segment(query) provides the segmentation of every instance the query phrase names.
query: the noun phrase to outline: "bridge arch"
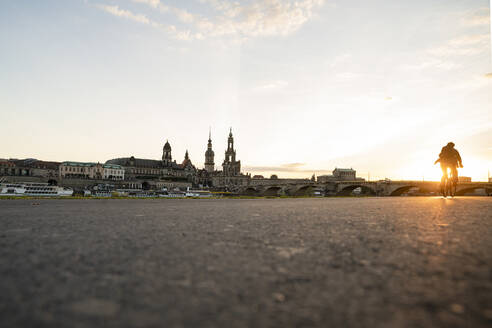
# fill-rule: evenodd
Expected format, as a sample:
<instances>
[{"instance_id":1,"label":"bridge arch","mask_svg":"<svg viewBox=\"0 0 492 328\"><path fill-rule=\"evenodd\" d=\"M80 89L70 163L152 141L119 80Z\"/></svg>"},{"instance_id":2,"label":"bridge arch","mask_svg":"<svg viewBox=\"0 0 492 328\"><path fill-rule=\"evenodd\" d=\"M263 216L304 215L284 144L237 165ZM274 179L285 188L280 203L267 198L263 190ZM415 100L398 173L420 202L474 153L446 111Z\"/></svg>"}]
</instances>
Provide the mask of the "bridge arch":
<instances>
[{"instance_id":1,"label":"bridge arch","mask_svg":"<svg viewBox=\"0 0 492 328\"><path fill-rule=\"evenodd\" d=\"M273 186L266 188L263 192L263 196L272 196L276 197L280 195L280 192L282 188L278 186Z\"/></svg>"},{"instance_id":2,"label":"bridge arch","mask_svg":"<svg viewBox=\"0 0 492 328\"><path fill-rule=\"evenodd\" d=\"M404 193L408 192L409 190L413 188L417 188L420 189L418 186L414 185L409 185L405 186L402 186L398 187L390 193L390 196L400 196Z\"/></svg>"},{"instance_id":3,"label":"bridge arch","mask_svg":"<svg viewBox=\"0 0 492 328\"><path fill-rule=\"evenodd\" d=\"M295 191L293 195L296 196L309 196L313 194L313 187L309 185L305 186L303 186L299 188L296 190Z\"/></svg>"},{"instance_id":4,"label":"bridge arch","mask_svg":"<svg viewBox=\"0 0 492 328\"><path fill-rule=\"evenodd\" d=\"M476 185L474 186L469 186L461 188L458 187L455 195L458 196L464 196L465 194L473 192L478 189L484 189L486 194L489 195L491 192L492 191L485 186Z\"/></svg>"},{"instance_id":5,"label":"bridge arch","mask_svg":"<svg viewBox=\"0 0 492 328\"><path fill-rule=\"evenodd\" d=\"M361 188L362 192L371 194L372 195L376 195L376 191L372 188L361 184L356 184L352 185L349 185L344 187L340 190L338 191L336 195L339 196L350 196L355 189L360 188Z\"/></svg>"},{"instance_id":6,"label":"bridge arch","mask_svg":"<svg viewBox=\"0 0 492 328\"><path fill-rule=\"evenodd\" d=\"M258 190L256 188L252 187L249 187L245 189L243 193L245 194L243 195L250 196L257 196L258 194Z\"/></svg>"}]
</instances>

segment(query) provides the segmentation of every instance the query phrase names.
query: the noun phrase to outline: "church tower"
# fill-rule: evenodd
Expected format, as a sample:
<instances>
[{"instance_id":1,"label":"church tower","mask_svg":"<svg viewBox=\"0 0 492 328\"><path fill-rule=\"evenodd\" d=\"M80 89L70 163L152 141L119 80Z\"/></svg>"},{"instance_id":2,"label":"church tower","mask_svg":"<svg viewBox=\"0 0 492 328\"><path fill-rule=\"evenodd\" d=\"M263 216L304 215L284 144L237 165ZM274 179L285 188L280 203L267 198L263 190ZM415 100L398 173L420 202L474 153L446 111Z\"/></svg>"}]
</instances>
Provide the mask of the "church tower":
<instances>
[{"instance_id":1,"label":"church tower","mask_svg":"<svg viewBox=\"0 0 492 328\"><path fill-rule=\"evenodd\" d=\"M164 165L168 165L172 162L171 147L168 141L166 139L166 142L163 148L163 150L162 161Z\"/></svg>"},{"instance_id":2,"label":"church tower","mask_svg":"<svg viewBox=\"0 0 492 328\"><path fill-rule=\"evenodd\" d=\"M232 176L239 175L241 170L241 165L240 161L236 161L236 152L234 148L234 139L232 133L232 129L231 127L228 139L228 145L227 149L225 153L225 158L223 164L222 163L223 168L223 172L225 176Z\"/></svg>"},{"instance_id":3,"label":"church tower","mask_svg":"<svg viewBox=\"0 0 492 328\"><path fill-rule=\"evenodd\" d=\"M227 149L225 153L225 158L224 162L231 163L235 162L235 157L236 153L234 149L234 139L232 133L232 129L231 127L228 139L228 145Z\"/></svg>"},{"instance_id":4,"label":"church tower","mask_svg":"<svg viewBox=\"0 0 492 328\"><path fill-rule=\"evenodd\" d=\"M212 149L211 131L209 129L209 137L208 142L207 149L205 153L205 170L210 173L213 172L214 172L215 168L214 157L214 152Z\"/></svg>"},{"instance_id":5,"label":"church tower","mask_svg":"<svg viewBox=\"0 0 492 328\"><path fill-rule=\"evenodd\" d=\"M186 150L185 157L181 165L184 169L188 169L189 170L194 169L194 167L189 157L188 150Z\"/></svg>"}]
</instances>

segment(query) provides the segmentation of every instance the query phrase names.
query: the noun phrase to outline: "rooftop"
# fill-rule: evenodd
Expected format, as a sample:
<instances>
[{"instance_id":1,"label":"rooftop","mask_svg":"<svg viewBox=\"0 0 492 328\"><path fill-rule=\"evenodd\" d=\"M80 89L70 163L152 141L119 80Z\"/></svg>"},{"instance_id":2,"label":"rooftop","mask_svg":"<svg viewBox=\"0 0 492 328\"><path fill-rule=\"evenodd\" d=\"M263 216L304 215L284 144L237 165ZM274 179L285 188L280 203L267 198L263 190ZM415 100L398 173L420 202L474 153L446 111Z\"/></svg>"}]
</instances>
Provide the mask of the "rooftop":
<instances>
[{"instance_id":1,"label":"rooftop","mask_svg":"<svg viewBox=\"0 0 492 328\"><path fill-rule=\"evenodd\" d=\"M122 169L124 168L120 165L114 164L105 164L90 162L82 162L64 161L66 162L62 162L61 165L69 166L86 167L92 167L98 165L102 165L103 168Z\"/></svg>"}]
</instances>

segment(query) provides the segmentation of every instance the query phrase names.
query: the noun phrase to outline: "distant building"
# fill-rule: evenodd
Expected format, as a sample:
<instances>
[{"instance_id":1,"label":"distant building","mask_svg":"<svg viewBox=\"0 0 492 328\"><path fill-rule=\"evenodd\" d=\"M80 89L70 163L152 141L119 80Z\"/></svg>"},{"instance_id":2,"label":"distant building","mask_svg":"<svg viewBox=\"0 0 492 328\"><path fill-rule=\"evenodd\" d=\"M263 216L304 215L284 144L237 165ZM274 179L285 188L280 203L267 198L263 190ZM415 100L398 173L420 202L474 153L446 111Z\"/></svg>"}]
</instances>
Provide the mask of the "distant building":
<instances>
[{"instance_id":1,"label":"distant building","mask_svg":"<svg viewBox=\"0 0 492 328\"><path fill-rule=\"evenodd\" d=\"M59 167L59 176L62 178L95 179L120 180L124 180L125 172L123 167L119 165L111 164L106 164L87 162L73 162L67 161L61 163Z\"/></svg>"},{"instance_id":2,"label":"distant building","mask_svg":"<svg viewBox=\"0 0 492 328\"><path fill-rule=\"evenodd\" d=\"M0 175L17 176L47 177L53 177L53 178L58 176L58 168L60 164L59 162L52 162L42 161L32 158L26 159L20 159L0 160Z\"/></svg>"},{"instance_id":3,"label":"distant building","mask_svg":"<svg viewBox=\"0 0 492 328\"><path fill-rule=\"evenodd\" d=\"M27 166L31 168L32 176L53 178L58 176L60 162L44 161L36 161Z\"/></svg>"},{"instance_id":4,"label":"distant building","mask_svg":"<svg viewBox=\"0 0 492 328\"><path fill-rule=\"evenodd\" d=\"M319 175L317 178L317 182L320 183L324 183L338 181L364 181L365 179L356 177L356 170L351 169L353 168L348 169L340 168L335 168L332 175Z\"/></svg>"},{"instance_id":5,"label":"distant building","mask_svg":"<svg viewBox=\"0 0 492 328\"><path fill-rule=\"evenodd\" d=\"M346 180L355 181L356 179L356 171L351 168L350 169L336 168L335 169L333 172L333 176L338 180Z\"/></svg>"},{"instance_id":6,"label":"distant building","mask_svg":"<svg viewBox=\"0 0 492 328\"><path fill-rule=\"evenodd\" d=\"M12 162L8 160L2 160L4 159L0 160L0 175L16 175L16 165Z\"/></svg>"},{"instance_id":7,"label":"distant building","mask_svg":"<svg viewBox=\"0 0 492 328\"><path fill-rule=\"evenodd\" d=\"M103 164L103 179L112 180L124 180L125 176L125 172L123 167L119 165L111 164Z\"/></svg>"},{"instance_id":8,"label":"distant building","mask_svg":"<svg viewBox=\"0 0 492 328\"><path fill-rule=\"evenodd\" d=\"M209 137L207 149L205 153L205 168L196 171L193 181L196 185L219 188L227 190L232 190L239 186L243 186L248 185L251 179L250 175L241 173L241 162L236 159L236 151L234 148L234 140L231 128L227 142L228 143L227 148L222 166L222 171L216 171L214 161L214 153L212 149L212 143L210 134L209 132Z\"/></svg>"},{"instance_id":9,"label":"distant building","mask_svg":"<svg viewBox=\"0 0 492 328\"><path fill-rule=\"evenodd\" d=\"M179 164L172 160L172 148L167 140L163 147L162 160L145 159L137 158L133 156L124 158L117 158L106 161L106 164L113 164L120 165L124 168L125 174L125 179L130 180L138 179L141 180L155 180L184 181L192 181L195 176L197 171L190 160L188 152L186 152L183 162Z\"/></svg>"},{"instance_id":10,"label":"distant building","mask_svg":"<svg viewBox=\"0 0 492 328\"><path fill-rule=\"evenodd\" d=\"M459 176L458 178L458 182L461 183L468 183L472 182L472 178L471 177Z\"/></svg>"},{"instance_id":11,"label":"distant building","mask_svg":"<svg viewBox=\"0 0 492 328\"><path fill-rule=\"evenodd\" d=\"M248 185L251 179L251 176L247 174L246 175L241 173L241 162L236 159L236 151L234 148L234 140L231 128L228 138L228 144L227 149L225 152L225 157L222 165L223 169L222 171L215 171L210 177L210 185L217 187L229 189L233 189L238 186L244 186Z\"/></svg>"},{"instance_id":12,"label":"distant building","mask_svg":"<svg viewBox=\"0 0 492 328\"><path fill-rule=\"evenodd\" d=\"M264 176L262 175L255 175L251 178L256 179L264 179Z\"/></svg>"},{"instance_id":13,"label":"distant building","mask_svg":"<svg viewBox=\"0 0 492 328\"><path fill-rule=\"evenodd\" d=\"M91 179L103 179L103 168L101 163L78 162L66 161L60 164L59 169L59 176L62 178L68 178Z\"/></svg>"}]
</instances>

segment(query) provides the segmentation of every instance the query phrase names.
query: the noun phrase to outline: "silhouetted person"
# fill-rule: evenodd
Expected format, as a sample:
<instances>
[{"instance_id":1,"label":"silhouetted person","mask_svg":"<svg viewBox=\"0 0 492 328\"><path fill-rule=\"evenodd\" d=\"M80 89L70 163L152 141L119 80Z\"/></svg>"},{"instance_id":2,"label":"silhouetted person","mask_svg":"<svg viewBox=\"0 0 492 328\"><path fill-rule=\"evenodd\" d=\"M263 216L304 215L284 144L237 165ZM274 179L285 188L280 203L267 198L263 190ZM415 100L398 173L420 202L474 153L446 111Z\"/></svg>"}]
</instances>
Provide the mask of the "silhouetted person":
<instances>
[{"instance_id":1,"label":"silhouetted person","mask_svg":"<svg viewBox=\"0 0 492 328\"><path fill-rule=\"evenodd\" d=\"M446 146L443 147L439 155L439 157L434 164L439 162L443 173L443 179L448 179L448 168L451 170L453 178L457 180L458 176L457 169L458 167L463 168L462 161L461 157L458 151L454 148L455 144L453 142L449 142Z\"/></svg>"}]
</instances>

